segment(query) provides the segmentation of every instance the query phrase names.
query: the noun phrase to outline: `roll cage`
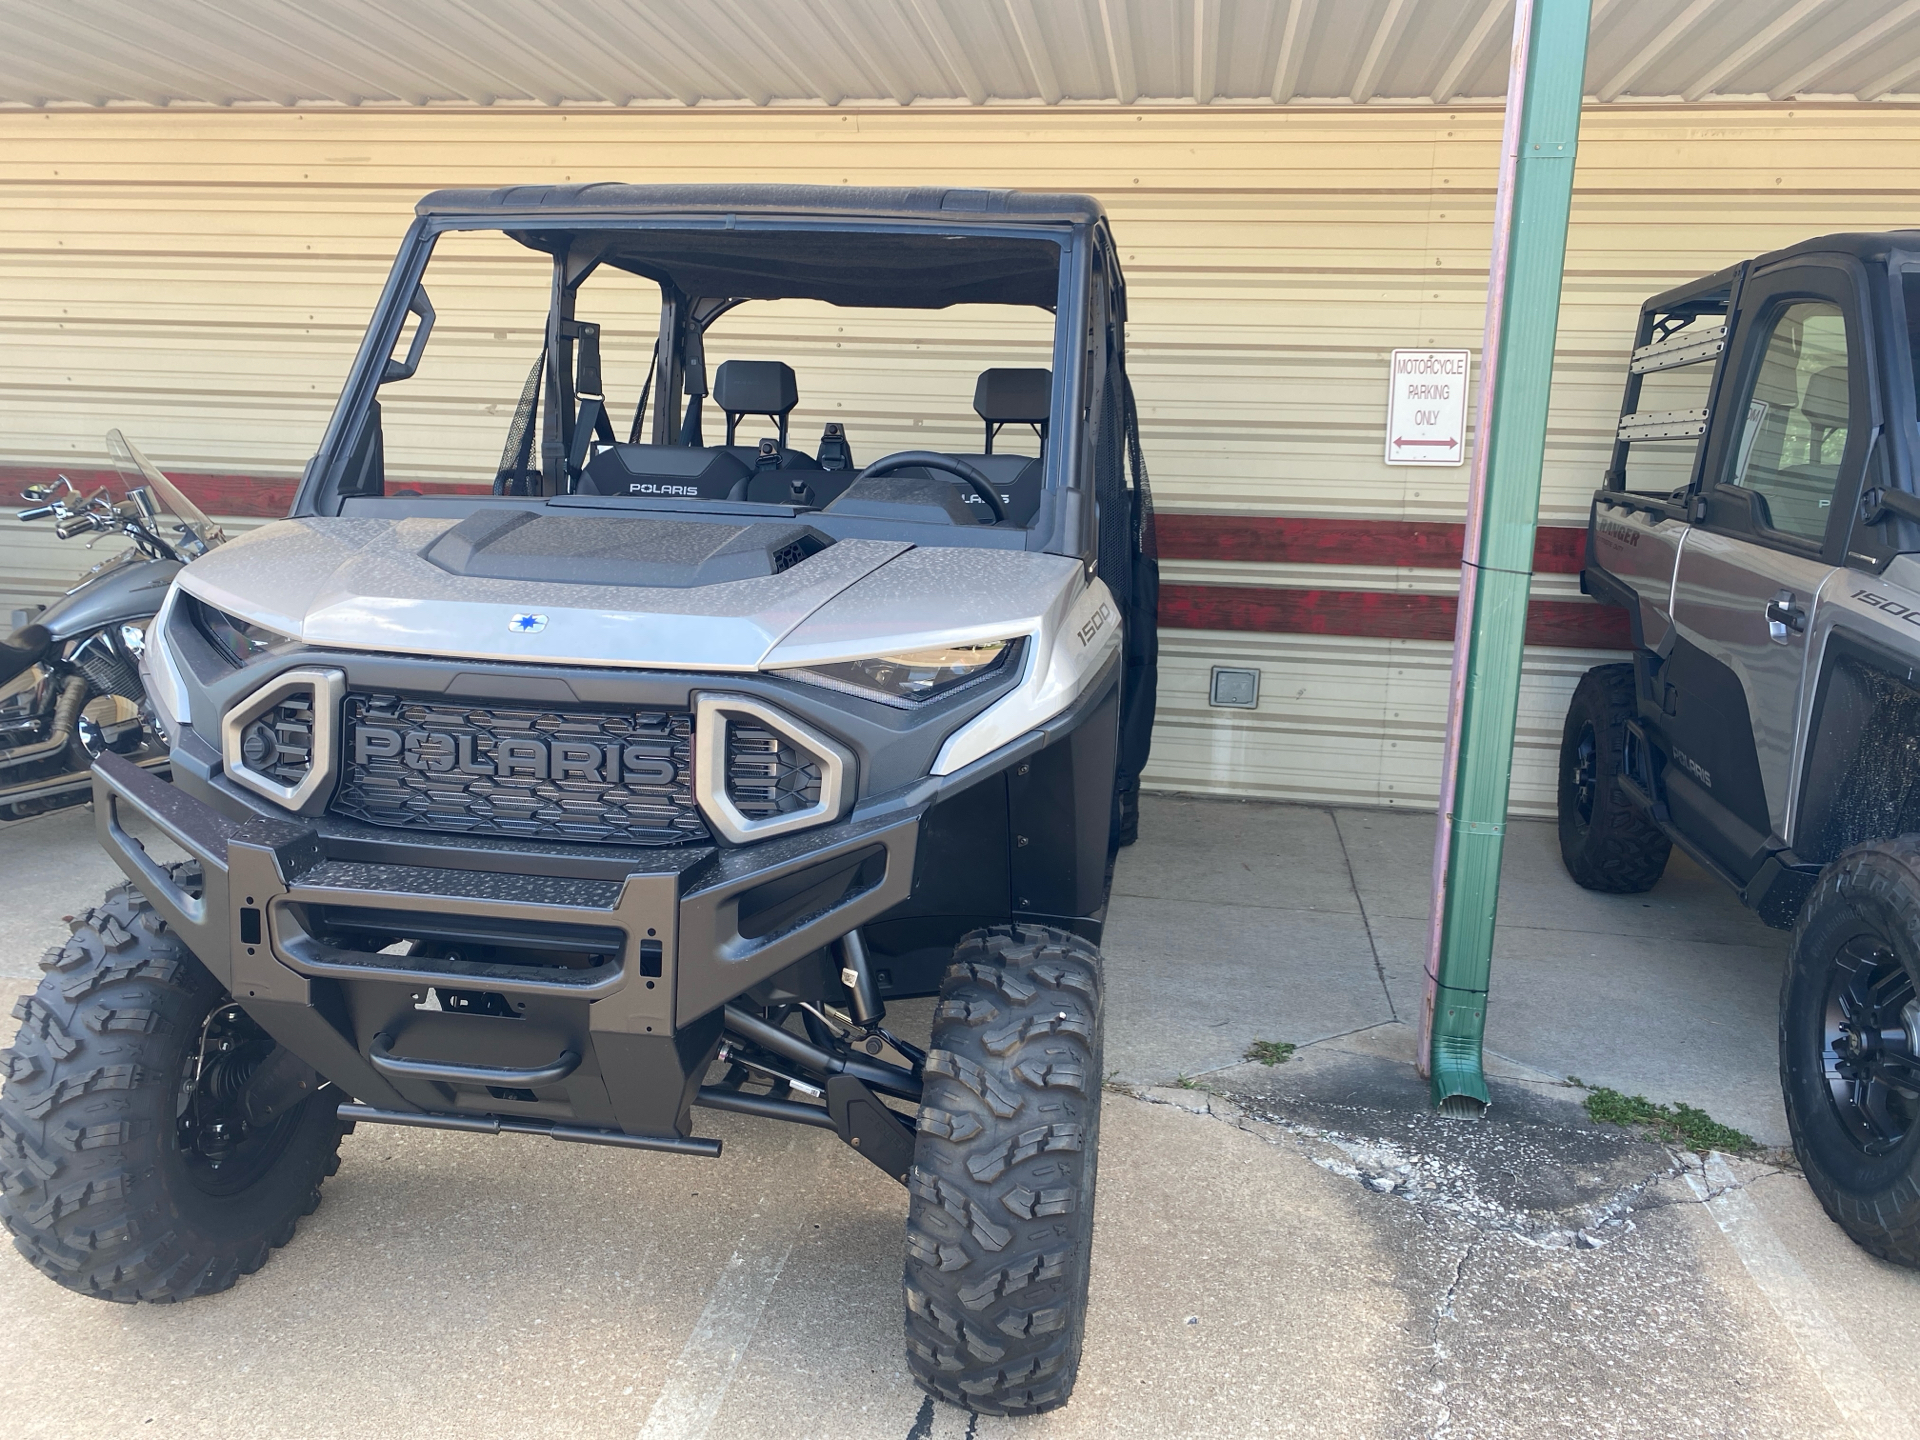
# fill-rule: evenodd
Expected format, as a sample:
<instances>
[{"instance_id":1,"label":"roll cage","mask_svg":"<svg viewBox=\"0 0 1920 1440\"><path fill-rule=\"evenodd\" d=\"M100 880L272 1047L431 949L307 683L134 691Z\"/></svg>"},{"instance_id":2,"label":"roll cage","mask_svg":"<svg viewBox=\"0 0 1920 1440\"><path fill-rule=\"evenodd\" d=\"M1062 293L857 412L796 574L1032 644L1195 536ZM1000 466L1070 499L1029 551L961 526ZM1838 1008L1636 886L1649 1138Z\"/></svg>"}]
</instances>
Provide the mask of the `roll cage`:
<instances>
[{"instance_id":1,"label":"roll cage","mask_svg":"<svg viewBox=\"0 0 1920 1440\"><path fill-rule=\"evenodd\" d=\"M454 231L496 230L553 258L544 351L520 408L539 424L524 440L525 465L502 499L686 514L800 514L832 536L882 535L924 543L1017 548L1118 562L1113 536L1101 536L1096 491L1123 502L1133 409L1124 371L1125 286L1103 212L1089 197L992 191L872 190L843 187L649 187L592 185L438 192L419 204L318 452L306 468L291 514L460 515L489 502L479 495L394 495L357 482L378 462L378 388L411 375L433 321L423 279L438 237ZM581 457L624 432L598 394L597 334L573 314L580 286L604 264L627 270L660 285L661 319L641 409L651 417L644 438L653 446L689 446L702 438L702 406L711 390L702 337L718 316L752 299L822 299L835 304L930 308L980 301L1040 305L1053 312L1052 391L1036 508L1026 526L932 524L903 512L879 518L756 504L741 512L726 502L582 495ZM410 313L419 318L403 359L394 359ZM1139 535L1144 504L1134 502L1132 521L1125 529Z\"/></svg>"}]
</instances>

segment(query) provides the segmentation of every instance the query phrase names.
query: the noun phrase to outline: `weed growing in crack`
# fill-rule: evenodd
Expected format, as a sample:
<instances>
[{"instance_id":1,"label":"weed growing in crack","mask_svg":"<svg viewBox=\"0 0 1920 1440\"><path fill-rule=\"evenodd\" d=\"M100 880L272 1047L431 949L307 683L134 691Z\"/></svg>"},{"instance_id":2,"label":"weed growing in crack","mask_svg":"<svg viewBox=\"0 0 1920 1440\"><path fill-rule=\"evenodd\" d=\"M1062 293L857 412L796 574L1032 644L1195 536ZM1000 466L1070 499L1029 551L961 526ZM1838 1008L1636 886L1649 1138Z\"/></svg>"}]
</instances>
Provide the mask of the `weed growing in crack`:
<instances>
[{"instance_id":1,"label":"weed growing in crack","mask_svg":"<svg viewBox=\"0 0 1920 1440\"><path fill-rule=\"evenodd\" d=\"M1205 1087L1192 1077L1182 1073L1172 1080L1172 1087L1184 1090L1203 1090Z\"/></svg>"},{"instance_id":2,"label":"weed growing in crack","mask_svg":"<svg viewBox=\"0 0 1920 1440\"><path fill-rule=\"evenodd\" d=\"M1297 1048L1294 1043L1255 1040L1242 1055L1245 1061L1258 1063L1270 1067L1285 1063L1293 1057Z\"/></svg>"},{"instance_id":3,"label":"weed growing in crack","mask_svg":"<svg viewBox=\"0 0 1920 1440\"><path fill-rule=\"evenodd\" d=\"M1607 1087L1592 1089L1583 1102L1587 1113L1595 1122L1624 1126L1644 1126L1654 1131L1658 1139L1702 1153L1712 1150L1734 1153L1748 1153L1760 1149L1758 1142L1743 1132L1712 1119L1706 1112L1683 1103L1670 1104L1651 1102L1641 1095L1628 1096Z\"/></svg>"}]
</instances>

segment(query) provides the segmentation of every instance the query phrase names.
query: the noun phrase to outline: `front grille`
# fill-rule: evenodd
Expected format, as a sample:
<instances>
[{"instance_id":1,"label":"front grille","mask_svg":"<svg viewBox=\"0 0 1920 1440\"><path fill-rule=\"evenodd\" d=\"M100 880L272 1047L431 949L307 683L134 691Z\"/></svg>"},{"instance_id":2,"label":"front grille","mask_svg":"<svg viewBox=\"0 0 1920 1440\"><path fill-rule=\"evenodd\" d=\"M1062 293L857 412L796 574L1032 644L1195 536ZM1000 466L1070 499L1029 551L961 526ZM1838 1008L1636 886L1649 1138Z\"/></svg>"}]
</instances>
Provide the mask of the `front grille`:
<instances>
[{"instance_id":1,"label":"front grille","mask_svg":"<svg viewBox=\"0 0 1920 1440\"><path fill-rule=\"evenodd\" d=\"M381 826L652 846L672 845L709 838L692 794L692 717L684 712L632 709L611 712L474 706L394 694L349 694L343 710L342 781L330 808L336 813Z\"/></svg>"},{"instance_id":2,"label":"front grille","mask_svg":"<svg viewBox=\"0 0 1920 1440\"><path fill-rule=\"evenodd\" d=\"M296 786L311 772L313 755L314 701L312 689L301 688L290 692L242 730L240 756L249 770L283 785Z\"/></svg>"},{"instance_id":3,"label":"front grille","mask_svg":"<svg viewBox=\"0 0 1920 1440\"><path fill-rule=\"evenodd\" d=\"M727 792L735 807L749 820L767 819L819 804L822 779L818 759L787 737L765 726L734 716L727 720Z\"/></svg>"}]
</instances>

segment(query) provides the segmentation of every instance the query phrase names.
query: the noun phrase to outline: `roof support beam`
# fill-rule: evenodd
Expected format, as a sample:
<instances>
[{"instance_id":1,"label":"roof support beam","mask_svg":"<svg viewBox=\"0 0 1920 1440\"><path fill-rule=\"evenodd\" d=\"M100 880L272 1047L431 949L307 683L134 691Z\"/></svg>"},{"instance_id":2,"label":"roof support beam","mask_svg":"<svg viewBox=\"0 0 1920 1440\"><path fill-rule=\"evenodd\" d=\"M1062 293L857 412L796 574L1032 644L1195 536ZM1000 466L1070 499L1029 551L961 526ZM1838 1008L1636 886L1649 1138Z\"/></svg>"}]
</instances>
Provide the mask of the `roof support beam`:
<instances>
[{"instance_id":1,"label":"roof support beam","mask_svg":"<svg viewBox=\"0 0 1920 1440\"><path fill-rule=\"evenodd\" d=\"M1443 105L1455 96L1464 75L1479 57L1500 20L1509 15L1513 0L1485 0L1482 11L1465 38L1445 67L1431 94L1432 102Z\"/></svg>"},{"instance_id":2,"label":"roof support beam","mask_svg":"<svg viewBox=\"0 0 1920 1440\"><path fill-rule=\"evenodd\" d=\"M913 10L933 40L943 64L959 83L961 92L972 105L984 105L988 97L986 89L937 0L909 0Z\"/></svg>"},{"instance_id":3,"label":"roof support beam","mask_svg":"<svg viewBox=\"0 0 1920 1440\"><path fill-rule=\"evenodd\" d=\"M1414 0L1388 0L1387 7L1374 33L1350 93L1350 99L1356 104L1363 104L1372 98L1378 81L1414 10Z\"/></svg>"},{"instance_id":4,"label":"roof support beam","mask_svg":"<svg viewBox=\"0 0 1920 1440\"><path fill-rule=\"evenodd\" d=\"M1794 6L1700 76L1683 91L1683 98L1689 102L1696 101L1719 90L1725 81L1738 74L1757 57L1770 52L1776 44L1803 22L1832 4L1835 0L1799 0Z\"/></svg>"},{"instance_id":5,"label":"roof support beam","mask_svg":"<svg viewBox=\"0 0 1920 1440\"><path fill-rule=\"evenodd\" d=\"M1769 98L1779 100L1801 93L1810 82L1817 79L1877 44L1887 35L1920 15L1920 0L1907 0L1907 2L1800 69L1769 91Z\"/></svg>"},{"instance_id":6,"label":"roof support beam","mask_svg":"<svg viewBox=\"0 0 1920 1440\"><path fill-rule=\"evenodd\" d=\"M1288 11L1277 61L1271 97L1275 104L1286 104L1296 93L1300 72L1311 33L1319 0L1289 0Z\"/></svg>"},{"instance_id":7,"label":"roof support beam","mask_svg":"<svg viewBox=\"0 0 1920 1440\"><path fill-rule=\"evenodd\" d=\"M1100 17L1104 33L1115 100L1124 105L1132 105L1138 100L1139 92L1133 49L1130 17L1126 9L1126 0L1099 0Z\"/></svg>"},{"instance_id":8,"label":"roof support beam","mask_svg":"<svg viewBox=\"0 0 1920 1440\"><path fill-rule=\"evenodd\" d=\"M1193 0L1194 9L1193 56L1193 89L1195 102L1205 106L1215 98L1217 79L1221 0Z\"/></svg>"},{"instance_id":9,"label":"roof support beam","mask_svg":"<svg viewBox=\"0 0 1920 1440\"><path fill-rule=\"evenodd\" d=\"M1063 91L1044 41L1038 18L1030 0L1002 0L1014 27L1041 99L1048 104L1058 104L1063 97Z\"/></svg>"},{"instance_id":10,"label":"roof support beam","mask_svg":"<svg viewBox=\"0 0 1920 1440\"><path fill-rule=\"evenodd\" d=\"M1615 100L1652 66L1667 55L1676 44L1718 4L1720 0L1693 0L1692 4L1660 31L1655 37L1597 88L1597 98L1604 103Z\"/></svg>"}]
</instances>

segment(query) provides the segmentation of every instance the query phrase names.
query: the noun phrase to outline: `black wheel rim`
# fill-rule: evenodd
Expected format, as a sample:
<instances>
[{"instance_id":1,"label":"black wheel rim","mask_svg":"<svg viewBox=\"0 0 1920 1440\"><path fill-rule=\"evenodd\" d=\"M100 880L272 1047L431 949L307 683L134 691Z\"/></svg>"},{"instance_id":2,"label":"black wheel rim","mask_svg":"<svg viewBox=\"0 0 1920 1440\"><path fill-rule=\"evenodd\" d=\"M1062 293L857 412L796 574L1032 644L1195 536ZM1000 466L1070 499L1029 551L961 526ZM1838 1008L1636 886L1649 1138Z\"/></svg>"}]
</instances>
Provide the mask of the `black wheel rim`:
<instances>
[{"instance_id":1,"label":"black wheel rim","mask_svg":"<svg viewBox=\"0 0 1920 1440\"><path fill-rule=\"evenodd\" d=\"M294 1105L263 1125L250 1124L245 1113L246 1082L279 1046L232 1000L222 1000L202 1022L197 1046L189 1052L177 1091L176 1134L179 1151L193 1185L209 1195L234 1195L254 1185L276 1162L291 1139L305 1105Z\"/></svg>"},{"instance_id":2,"label":"black wheel rim","mask_svg":"<svg viewBox=\"0 0 1920 1440\"><path fill-rule=\"evenodd\" d=\"M1567 779L1574 813L1583 830L1592 824L1598 788L1598 747L1595 729L1591 721L1583 724L1567 761Z\"/></svg>"},{"instance_id":3,"label":"black wheel rim","mask_svg":"<svg viewBox=\"0 0 1920 1440\"><path fill-rule=\"evenodd\" d=\"M1829 968L1822 1018L1823 1065L1829 1098L1848 1138L1862 1153L1877 1157L1899 1147L1920 1120L1920 1005L1911 975L1891 949L1878 937L1862 934L1839 947Z\"/></svg>"}]
</instances>

